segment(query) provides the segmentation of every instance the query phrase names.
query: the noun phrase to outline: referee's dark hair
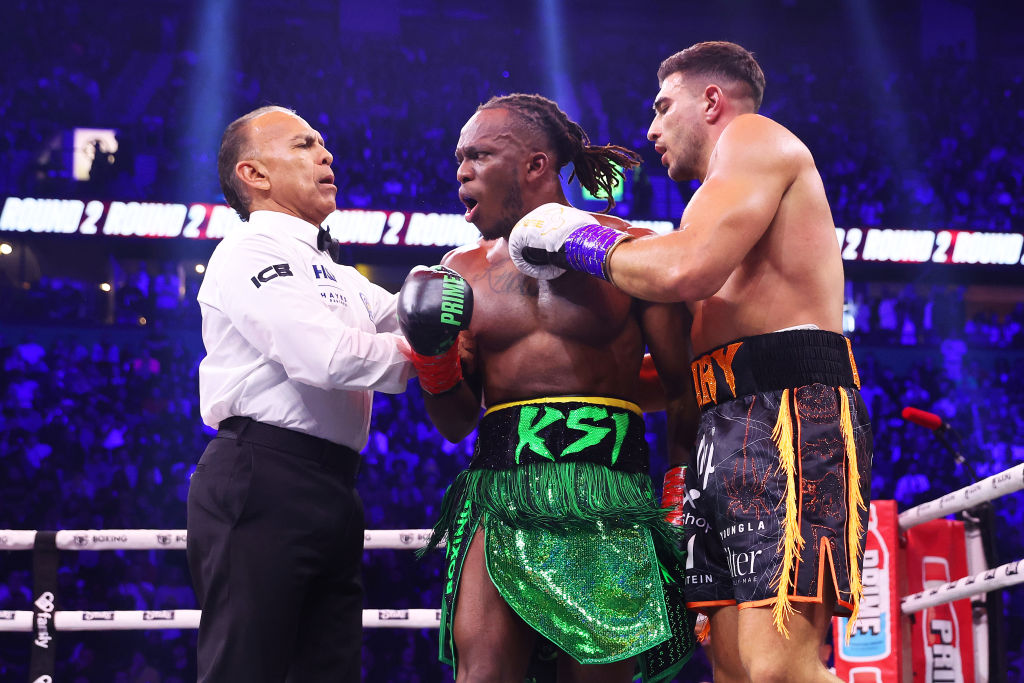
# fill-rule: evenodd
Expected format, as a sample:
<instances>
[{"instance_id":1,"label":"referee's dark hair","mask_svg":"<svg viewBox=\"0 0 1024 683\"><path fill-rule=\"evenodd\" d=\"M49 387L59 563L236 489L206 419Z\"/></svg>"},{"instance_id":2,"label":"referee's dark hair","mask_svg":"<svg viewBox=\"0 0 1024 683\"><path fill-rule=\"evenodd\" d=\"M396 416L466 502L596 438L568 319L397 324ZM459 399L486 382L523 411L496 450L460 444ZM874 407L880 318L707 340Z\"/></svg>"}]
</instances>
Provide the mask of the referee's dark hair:
<instances>
[{"instance_id":1,"label":"referee's dark hair","mask_svg":"<svg viewBox=\"0 0 1024 683\"><path fill-rule=\"evenodd\" d=\"M273 105L259 108L240 117L227 126L222 137L217 162L220 187L229 206L235 210L243 222L247 221L250 215L249 205L251 199L243 183L235 173L236 164L243 159L254 158L255 152L251 145L248 125L250 121L266 113L277 111L295 114L295 110Z\"/></svg>"}]
</instances>

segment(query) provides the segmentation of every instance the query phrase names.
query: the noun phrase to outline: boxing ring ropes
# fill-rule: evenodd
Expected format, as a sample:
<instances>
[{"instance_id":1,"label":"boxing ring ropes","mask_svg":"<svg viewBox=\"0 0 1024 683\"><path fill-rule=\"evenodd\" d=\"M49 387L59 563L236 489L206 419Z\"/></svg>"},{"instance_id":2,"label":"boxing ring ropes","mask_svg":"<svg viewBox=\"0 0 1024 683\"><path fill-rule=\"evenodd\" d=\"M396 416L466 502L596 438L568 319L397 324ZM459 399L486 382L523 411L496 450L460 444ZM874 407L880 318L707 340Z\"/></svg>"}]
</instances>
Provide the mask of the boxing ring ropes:
<instances>
[{"instance_id":1,"label":"boxing ring ropes","mask_svg":"<svg viewBox=\"0 0 1024 683\"><path fill-rule=\"evenodd\" d=\"M91 631L169 629L195 629L199 627L200 609L100 611L55 611L56 551L151 550L183 550L186 546L186 532L182 530L113 529L47 531L27 530L0 530L0 551L31 550L38 554L50 551L53 562L34 560L34 573L49 571L53 573L52 590L39 590L39 578L35 579L35 611L0 611L0 632L34 632L33 660L38 649L47 649L51 631ZM968 510L1024 488L1024 468L1022 464L900 513L898 519L901 532L925 522ZM901 598L901 612L906 615L961 599L1024 583L1024 558L993 568L988 568L949 583ZM440 609L364 609L363 626L369 628L397 628L418 629L439 627ZM364 549L414 550L425 545L431 530L411 529L407 530L369 530L365 532ZM967 533L968 555L971 571L985 564L979 534ZM976 649L981 651L988 642L987 626L975 624ZM51 683L51 673L36 674L36 668L29 679L34 683Z\"/></svg>"}]
</instances>

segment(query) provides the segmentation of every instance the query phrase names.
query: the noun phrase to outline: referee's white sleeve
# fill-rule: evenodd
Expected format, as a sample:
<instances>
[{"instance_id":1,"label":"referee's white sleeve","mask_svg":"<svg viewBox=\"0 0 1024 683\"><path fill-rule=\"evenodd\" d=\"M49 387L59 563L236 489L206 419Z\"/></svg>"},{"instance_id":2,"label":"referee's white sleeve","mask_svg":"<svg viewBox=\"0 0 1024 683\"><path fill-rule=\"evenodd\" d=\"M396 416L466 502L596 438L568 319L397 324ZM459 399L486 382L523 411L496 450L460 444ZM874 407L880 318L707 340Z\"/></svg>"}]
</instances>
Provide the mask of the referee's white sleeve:
<instances>
[{"instance_id":1,"label":"referee's white sleeve","mask_svg":"<svg viewBox=\"0 0 1024 683\"><path fill-rule=\"evenodd\" d=\"M261 353L282 366L290 379L325 390L375 390L391 393L403 393L413 368L399 350L397 334L374 331L372 320L367 320L369 329L361 329L350 321L346 321L325 302L307 273L307 260L292 254L283 254L280 246L261 236L254 236L237 245L220 274L218 292L223 305L221 309L241 335ZM252 280L255 274L274 264L287 265L290 275L278 275L256 287ZM348 307L360 306L361 290L349 293ZM364 279L357 287L376 287Z\"/></svg>"}]
</instances>

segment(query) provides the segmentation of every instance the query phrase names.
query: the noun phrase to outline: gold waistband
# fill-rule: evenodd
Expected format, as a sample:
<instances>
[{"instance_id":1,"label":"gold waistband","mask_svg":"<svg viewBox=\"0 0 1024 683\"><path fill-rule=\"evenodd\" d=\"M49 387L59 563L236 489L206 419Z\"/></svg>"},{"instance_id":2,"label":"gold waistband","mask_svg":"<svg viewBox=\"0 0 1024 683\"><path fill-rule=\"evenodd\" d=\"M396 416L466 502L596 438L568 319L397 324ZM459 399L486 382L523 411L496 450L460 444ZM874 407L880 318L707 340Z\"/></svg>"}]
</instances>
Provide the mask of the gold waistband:
<instances>
[{"instance_id":1,"label":"gold waistband","mask_svg":"<svg viewBox=\"0 0 1024 683\"><path fill-rule=\"evenodd\" d=\"M524 405L556 403L583 403L610 406L628 410L639 416L643 414L639 406L631 402L615 398L586 396L561 396L559 397L547 397L497 404L487 409L484 415L501 410Z\"/></svg>"}]
</instances>

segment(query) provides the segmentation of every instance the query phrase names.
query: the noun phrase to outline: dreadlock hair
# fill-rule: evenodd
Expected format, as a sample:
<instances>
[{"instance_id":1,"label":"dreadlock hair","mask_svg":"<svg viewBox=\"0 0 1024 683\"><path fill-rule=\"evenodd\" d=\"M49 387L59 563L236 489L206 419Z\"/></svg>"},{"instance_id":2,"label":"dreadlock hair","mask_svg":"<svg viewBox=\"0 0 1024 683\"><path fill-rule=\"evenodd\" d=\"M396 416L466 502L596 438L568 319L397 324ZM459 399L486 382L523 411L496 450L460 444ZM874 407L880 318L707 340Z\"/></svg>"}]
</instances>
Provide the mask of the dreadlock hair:
<instances>
[{"instance_id":1,"label":"dreadlock hair","mask_svg":"<svg viewBox=\"0 0 1024 683\"><path fill-rule=\"evenodd\" d=\"M566 115L554 101L538 94L513 93L509 95L493 97L476 110L503 109L512 112L527 129L541 137L554 152L559 171L570 162L575 166L568 182L576 178L593 196L606 198L605 213L615 206L612 190L622 182L623 173L616 165L624 169L634 168L642 163L640 155L630 149L616 145L591 146L589 138L581 126Z\"/></svg>"}]
</instances>

